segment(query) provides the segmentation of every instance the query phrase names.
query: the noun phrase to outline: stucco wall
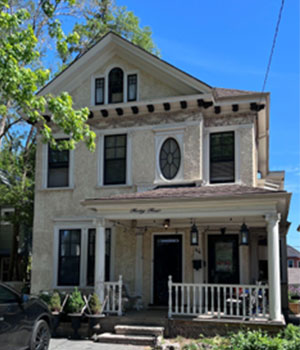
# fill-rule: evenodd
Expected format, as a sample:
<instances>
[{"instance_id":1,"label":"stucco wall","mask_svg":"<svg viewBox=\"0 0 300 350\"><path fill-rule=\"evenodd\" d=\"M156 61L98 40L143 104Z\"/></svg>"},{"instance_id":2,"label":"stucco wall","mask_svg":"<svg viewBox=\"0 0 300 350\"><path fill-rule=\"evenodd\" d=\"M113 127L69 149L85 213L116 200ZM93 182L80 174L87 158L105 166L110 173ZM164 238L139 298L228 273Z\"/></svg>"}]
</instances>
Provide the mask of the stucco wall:
<instances>
[{"instance_id":1,"label":"stucco wall","mask_svg":"<svg viewBox=\"0 0 300 350\"><path fill-rule=\"evenodd\" d=\"M170 125L169 133L172 137L172 125L181 123L183 130L183 180L188 182L202 179L201 175L204 167L202 156L205 151L202 135L202 122L203 116L200 111L182 111L175 113L161 113L148 116L113 118L101 119L100 123L96 123L92 126L98 134L98 149L102 133L110 129L122 128L128 132L132 146L131 161L132 177L132 186L99 187L99 164L102 155L98 150L92 153L87 150L84 144L79 144L74 152L74 189L44 189L42 180L43 174L43 145L39 142L37 147L36 162L36 189L34 222L32 283L35 291L52 288L53 268L53 244L54 218L90 216L94 214L87 211L79 204L83 199L136 191L138 186L145 188L152 187L155 177L156 156L155 149L155 140L156 134L151 126L157 127ZM243 184L252 185L254 176L253 171L254 154L253 149L253 127L248 127L253 117L245 115L236 116L235 119L211 115L207 118L204 114L204 127L237 125L240 136L240 177ZM131 259L129 254L126 258Z\"/></svg>"},{"instance_id":2,"label":"stucco wall","mask_svg":"<svg viewBox=\"0 0 300 350\"><path fill-rule=\"evenodd\" d=\"M119 275L122 275L124 283L126 283L132 296L135 292L135 280L136 258L136 235L134 231L129 230L125 231L121 229L117 229L116 235L115 258L115 279L117 279ZM153 239L154 235L159 234L165 235L168 234L176 234L176 232L169 230L163 230L156 228L146 229L143 235L143 277L142 275L143 283L143 292L142 299L144 306L146 306L151 303L152 282L153 266ZM193 282L193 277L192 260L194 248L190 246L189 239L189 228L177 230L177 234L182 235L183 251L183 282Z\"/></svg>"},{"instance_id":3,"label":"stucco wall","mask_svg":"<svg viewBox=\"0 0 300 350\"><path fill-rule=\"evenodd\" d=\"M75 107L78 108L87 106L91 106L91 97L92 85L94 82L95 77L104 77L107 81L107 76L110 70L115 67L119 67L122 68L125 74L138 73L138 100L140 101L171 96L177 96L190 93L190 91L185 91L177 89L173 86L171 86L162 81L158 80L148 73L140 70L137 66L116 55L103 66L99 61L99 69L82 81L79 87L77 87L69 92L73 98Z\"/></svg>"}]
</instances>

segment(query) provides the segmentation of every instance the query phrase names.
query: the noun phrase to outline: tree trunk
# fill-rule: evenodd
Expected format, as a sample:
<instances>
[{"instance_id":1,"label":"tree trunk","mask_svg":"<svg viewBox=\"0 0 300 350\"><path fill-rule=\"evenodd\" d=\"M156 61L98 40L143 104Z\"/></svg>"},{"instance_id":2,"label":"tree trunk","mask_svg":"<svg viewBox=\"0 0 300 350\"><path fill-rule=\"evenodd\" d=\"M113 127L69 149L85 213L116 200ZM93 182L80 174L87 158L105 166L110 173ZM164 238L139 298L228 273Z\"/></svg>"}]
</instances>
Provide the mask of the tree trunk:
<instances>
[{"instance_id":1,"label":"tree trunk","mask_svg":"<svg viewBox=\"0 0 300 350\"><path fill-rule=\"evenodd\" d=\"M8 275L8 279L9 281L14 280L18 277L17 274L17 262L18 246L20 230L20 225L18 222L14 222L13 227L12 245L11 250L10 258ZM16 211L14 215L17 215Z\"/></svg>"}]
</instances>

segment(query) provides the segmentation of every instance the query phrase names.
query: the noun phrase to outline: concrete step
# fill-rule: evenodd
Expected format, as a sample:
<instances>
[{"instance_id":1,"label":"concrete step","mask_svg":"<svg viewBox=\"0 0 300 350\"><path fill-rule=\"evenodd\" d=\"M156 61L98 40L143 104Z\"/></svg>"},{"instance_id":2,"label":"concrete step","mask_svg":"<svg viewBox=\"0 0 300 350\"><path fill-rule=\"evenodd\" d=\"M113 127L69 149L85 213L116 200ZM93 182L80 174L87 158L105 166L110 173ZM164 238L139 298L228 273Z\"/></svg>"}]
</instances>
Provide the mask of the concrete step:
<instances>
[{"instance_id":1,"label":"concrete step","mask_svg":"<svg viewBox=\"0 0 300 350\"><path fill-rule=\"evenodd\" d=\"M135 325L117 325L114 327L116 335L117 334L130 335L139 335L150 336L154 336L158 337L159 336L163 336L164 332L164 327L160 327Z\"/></svg>"},{"instance_id":2,"label":"concrete step","mask_svg":"<svg viewBox=\"0 0 300 350\"><path fill-rule=\"evenodd\" d=\"M156 342L156 340L155 336L151 336L131 335L118 334L108 333L102 333L96 337L95 341L101 343L121 344L128 345L152 346L154 346Z\"/></svg>"}]
</instances>

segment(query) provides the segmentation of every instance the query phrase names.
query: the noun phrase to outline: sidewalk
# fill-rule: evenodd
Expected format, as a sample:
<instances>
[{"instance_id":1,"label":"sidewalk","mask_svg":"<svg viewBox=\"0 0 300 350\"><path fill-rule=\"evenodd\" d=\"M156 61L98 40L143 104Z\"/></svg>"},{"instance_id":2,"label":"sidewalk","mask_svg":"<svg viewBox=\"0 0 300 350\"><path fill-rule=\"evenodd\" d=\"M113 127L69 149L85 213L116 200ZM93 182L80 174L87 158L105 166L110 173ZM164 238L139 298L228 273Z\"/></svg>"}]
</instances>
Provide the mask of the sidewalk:
<instances>
[{"instance_id":1,"label":"sidewalk","mask_svg":"<svg viewBox=\"0 0 300 350\"><path fill-rule=\"evenodd\" d=\"M51 339L50 344L49 350L143 350L150 349L150 347L136 346L130 345L108 344L95 343L95 342L88 340L70 340L65 338L61 338L57 339L58 338L54 339Z\"/></svg>"}]
</instances>

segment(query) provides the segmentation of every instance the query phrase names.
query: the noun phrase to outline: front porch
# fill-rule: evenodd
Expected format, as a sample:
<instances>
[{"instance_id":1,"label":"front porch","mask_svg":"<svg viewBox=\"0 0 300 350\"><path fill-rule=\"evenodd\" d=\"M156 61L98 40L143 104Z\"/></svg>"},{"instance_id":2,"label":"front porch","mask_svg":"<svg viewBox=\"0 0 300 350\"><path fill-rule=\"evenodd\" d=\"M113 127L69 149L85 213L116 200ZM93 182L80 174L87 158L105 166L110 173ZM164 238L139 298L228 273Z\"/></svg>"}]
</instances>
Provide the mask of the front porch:
<instances>
[{"instance_id":1,"label":"front porch","mask_svg":"<svg viewBox=\"0 0 300 350\"><path fill-rule=\"evenodd\" d=\"M284 256L280 262L280 246L284 252L286 220L278 209L278 197L267 191L247 188L247 193L243 194L244 188L240 186L224 186L223 192L228 191L223 199L224 194L216 199L209 188L209 198L199 198L201 193L208 190L204 188L188 188L180 191L189 197L176 197L177 192L171 191L173 197L160 200L146 197L145 192L83 201L84 205L98 213L99 217L95 219L96 233L95 274L95 289L101 300L106 303L106 313L124 315L124 295L119 292L126 288L129 296L138 298L136 308L143 312L154 306L166 306L168 320L187 319L194 322L227 322L251 324L285 324L282 314L281 281L286 281ZM105 281L105 234L108 226L114 233L111 261L110 280L114 282ZM247 226L249 236L247 242L243 241L240 231L243 224ZM197 228L197 238L194 242L191 233L193 225ZM239 192L231 197L233 187ZM154 190L149 192L151 196L158 195ZM159 189L160 196L164 191ZM280 268L283 274L280 278Z\"/></svg>"},{"instance_id":2,"label":"front porch","mask_svg":"<svg viewBox=\"0 0 300 350\"><path fill-rule=\"evenodd\" d=\"M144 309L140 303L141 297L137 296L130 297L124 293L124 287L121 275L118 282L104 282L104 311L109 315L115 315L119 318L111 318L118 324L140 324L166 326L168 320L182 320L227 323L237 324L244 323L248 325L255 324L284 325L285 323L283 316L278 320L272 320L270 316L269 291L269 286L258 284L254 285L220 284L174 283L169 275L168 286L168 306L150 306ZM126 309L126 304L130 305L130 309Z\"/></svg>"}]
</instances>

